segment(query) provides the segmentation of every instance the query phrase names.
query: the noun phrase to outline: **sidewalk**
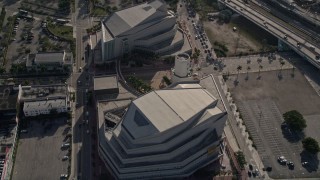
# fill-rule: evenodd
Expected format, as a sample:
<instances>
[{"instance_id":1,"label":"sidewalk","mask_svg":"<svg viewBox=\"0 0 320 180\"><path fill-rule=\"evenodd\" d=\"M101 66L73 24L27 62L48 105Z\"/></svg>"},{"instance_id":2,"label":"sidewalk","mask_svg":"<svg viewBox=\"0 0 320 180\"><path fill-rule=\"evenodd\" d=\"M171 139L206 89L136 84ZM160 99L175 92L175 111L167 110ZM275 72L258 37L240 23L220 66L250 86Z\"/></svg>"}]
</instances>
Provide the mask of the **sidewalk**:
<instances>
[{"instance_id":1,"label":"sidewalk","mask_svg":"<svg viewBox=\"0 0 320 180\"><path fill-rule=\"evenodd\" d=\"M245 155L247 163L254 164L259 170L260 176L264 179L271 179L266 172L262 170L264 166L257 151L252 146L252 141L248 139L249 135L248 134L245 130L246 127L242 125L241 121L243 120L239 119L239 115L236 111L236 105L232 102L232 98L230 94L227 90L228 89L222 78L222 76L215 77L215 79L219 81L219 85L225 95L226 100L227 100L226 104L229 117L227 124L224 131L230 145L234 152L238 150L242 150Z\"/></svg>"},{"instance_id":2,"label":"sidewalk","mask_svg":"<svg viewBox=\"0 0 320 180\"><path fill-rule=\"evenodd\" d=\"M75 126L75 103L71 101L70 105L72 110L72 128L73 133L72 140L72 144L71 161L71 171L69 176L69 180L71 180L76 179L75 175L77 174L77 165L76 158L74 157L78 156L76 154L76 146L78 146L78 144L75 144L73 140L74 138L74 132L76 127ZM75 89L73 89L73 87L68 86L69 93L75 93ZM75 98L76 100L76 97Z\"/></svg>"}]
</instances>

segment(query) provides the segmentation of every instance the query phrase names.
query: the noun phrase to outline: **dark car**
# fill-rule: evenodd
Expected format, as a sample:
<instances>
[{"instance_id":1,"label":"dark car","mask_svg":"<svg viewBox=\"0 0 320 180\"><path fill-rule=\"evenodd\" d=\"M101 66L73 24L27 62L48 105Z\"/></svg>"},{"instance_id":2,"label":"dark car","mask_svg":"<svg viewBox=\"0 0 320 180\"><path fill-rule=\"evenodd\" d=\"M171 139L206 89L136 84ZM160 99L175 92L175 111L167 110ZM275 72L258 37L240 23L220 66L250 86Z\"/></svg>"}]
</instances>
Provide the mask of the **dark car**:
<instances>
[{"instance_id":1,"label":"dark car","mask_svg":"<svg viewBox=\"0 0 320 180\"><path fill-rule=\"evenodd\" d=\"M252 172L253 168L252 164L249 164L249 168Z\"/></svg>"},{"instance_id":2,"label":"dark car","mask_svg":"<svg viewBox=\"0 0 320 180\"><path fill-rule=\"evenodd\" d=\"M290 169L294 169L294 163L290 161L290 162L287 163L287 164L289 168Z\"/></svg>"}]
</instances>

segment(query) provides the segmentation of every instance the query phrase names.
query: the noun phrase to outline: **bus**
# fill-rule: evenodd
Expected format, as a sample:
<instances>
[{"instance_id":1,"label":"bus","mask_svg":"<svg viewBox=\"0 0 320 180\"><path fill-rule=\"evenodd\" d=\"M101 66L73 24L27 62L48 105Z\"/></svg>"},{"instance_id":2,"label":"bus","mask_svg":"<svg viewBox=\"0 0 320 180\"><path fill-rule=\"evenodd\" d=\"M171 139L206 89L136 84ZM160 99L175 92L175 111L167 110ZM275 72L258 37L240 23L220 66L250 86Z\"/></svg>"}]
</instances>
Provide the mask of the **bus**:
<instances>
[{"instance_id":1,"label":"bus","mask_svg":"<svg viewBox=\"0 0 320 180\"><path fill-rule=\"evenodd\" d=\"M27 15L28 13L29 12L22 9L19 9L19 14L22 15Z\"/></svg>"},{"instance_id":2,"label":"bus","mask_svg":"<svg viewBox=\"0 0 320 180\"><path fill-rule=\"evenodd\" d=\"M63 24L65 24L69 22L69 20L61 19L56 19L56 21L55 19L56 23Z\"/></svg>"}]
</instances>

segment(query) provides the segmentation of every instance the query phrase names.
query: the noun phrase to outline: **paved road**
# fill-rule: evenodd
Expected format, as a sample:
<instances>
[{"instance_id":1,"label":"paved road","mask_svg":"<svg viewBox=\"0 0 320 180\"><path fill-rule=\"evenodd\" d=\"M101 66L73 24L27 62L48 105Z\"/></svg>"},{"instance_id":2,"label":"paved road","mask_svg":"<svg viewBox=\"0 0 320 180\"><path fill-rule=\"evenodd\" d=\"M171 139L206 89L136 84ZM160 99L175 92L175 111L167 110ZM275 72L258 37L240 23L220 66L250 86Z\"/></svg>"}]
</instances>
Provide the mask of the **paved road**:
<instances>
[{"instance_id":1,"label":"paved road","mask_svg":"<svg viewBox=\"0 0 320 180\"><path fill-rule=\"evenodd\" d=\"M299 29L292 27L287 27L281 22L274 18L270 18L273 16L265 10L261 9L257 10L257 5L249 5L251 6L245 5L242 1L234 0L229 0L224 2L226 6L227 6L242 15L263 28L271 33L280 39L281 39L295 51L299 54L304 57L309 61L315 66L320 69L320 59L316 59L316 56L319 56L320 52L319 45L309 40L313 37L306 38L311 35L305 33L307 32L303 32ZM286 34L288 38L284 39L284 37ZM298 42L301 45L298 48ZM314 50L310 47L313 46Z\"/></svg>"},{"instance_id":2,"label":"paved road","mask_svg":"<svg viewBox=\"0 0 320 180\"><path fill-rule=\"evenodd\" d=\"M71 22L74 28L74 36L76 39L76 53L74 71L73 75L70 79L70 83L73 88L76 89L76 97L78 105L75 111L75 115L73 123L74 136L73 149L72 156L73 154L73 163L72 172L69 179L81 179L88 180L92 179L91 158L91 136L92 131L90 129L91 122L89 117L85 114L88 110L87 105L87 95L86 91L89 90L92 85L89 81L91 78L89 73L87 73L89 67L87 63L91 61L91 58L85 55L85 48L89 41L89 37L86 33L86 29L91 27L93 19L89 17L87 9L87 3L83 0L76 0L75 3L76 10L74 14L72 14ZM78 81L80 81L82 85L78 85Z\"/></svg>"},{"instance_id":3,"label":"paved road","mask_svg":"<svg viewBox=\"0 0 320 180\"><path fill-rule=\"evenodd\" d=\"M196 13L196 16L194 17L189 16L188 10L187 7L187 3L183 3L180 1L181 2L177 4L181 4L183 6L178 6L177 11L179 15L178 19L181 23L185 25L186 30L190 36L190 40L192 48L196 48L200 50L200 55L198 59L200 61L196 64L192 64L196 67L200 67L204 64L206 63L206 59L207 53L205 53L205 50L211 51L212 56L215 60L216 56L215 53L212 49L212 46L206 35L204 35L204 36L206 40L201 41L207 45L207 47L204 47L201 42L199 38L195 39L196 36L199 36L199 34L205 34L205 31L203 29L201 24L199 24L199 17ZM198 25L197 30L193 24Z\"/></svg>"}]
</instances>

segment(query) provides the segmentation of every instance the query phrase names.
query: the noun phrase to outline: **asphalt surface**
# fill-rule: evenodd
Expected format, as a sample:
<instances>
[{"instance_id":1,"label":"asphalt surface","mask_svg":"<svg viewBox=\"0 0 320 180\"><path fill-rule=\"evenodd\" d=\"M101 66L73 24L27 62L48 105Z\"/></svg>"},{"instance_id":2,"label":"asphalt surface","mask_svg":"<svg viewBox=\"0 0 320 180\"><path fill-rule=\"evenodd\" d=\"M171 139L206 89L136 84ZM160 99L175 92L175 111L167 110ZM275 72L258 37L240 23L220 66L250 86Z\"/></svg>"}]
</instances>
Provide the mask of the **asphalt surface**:
<instances>
[{"instance_id":1,"label":"asphalt surface","mask_svg":"<svg viewBox=\"0 0 320 180\"><path fill-rule=\"evenodd\" d=\"M91 62L91 57L86 56L85 51L86 44L90 44L90 40L88 35L86 33L86 29L91 27L93 23L93 18L90 18L88 14L87 7L88 5L85 0L76 0L75 3L76 10L74 14L72 14L71 22L74 28L74 36L76 39L76 53L74 71L72 75L69 80L69 84L71 88L75 90L76 94L76 102L74 106L75 110L73 122L73 135L74 137L72 157L73 157L73 164L72 171L70 179L76 179L76 178L85 180L92 179L92 161L91 156L92 146L91 135L93 132L91 128L92 121L90 116L86 116L86 112L88 111L87 104L87 98L86 89L90 90L92 86L92 82L87 80L91 80L91 75L87 72L90 72L90 68L88 62ZM89 124L84 123L87 119ZM80 80L81 85L77 84ZM90 114L93 112L89 112Z\"/></svg>"},{"instance_id":2,"label":"asphalt surface","mask_svg":"<svg viewBox=\"0 0 320 180\"><path fill-rule=\"evenodd\" d=\"M301 140L304 134L295 134L288 130L281 129L281 124L283 121L282 114L290 110L296 109L306 117L308 129L305 130L306 135L318 136L316 130L319 124L312 119L319 116L319 110L315 107L320 107L320 98L301 73L297 70L292 77L292 70L281 70L282 78L278 79L280 71L271 71L261 73L261 79L257 79L259 73L249 73L250 78L245 81L247 74L240 74L238 78L238 84L234 83L237 75L232 76L227 82L229 88L244 121L246 127L258 151L264 166L266 167L270 166L273 168L272 172L268 173L271 178L300 178L319 177L319 162L318 157L311 156L304 152L302 147ZM287 166L280 165L277 161L278 156L283 156L289 161L294 162L295 166L294 170L290 170ZM307 167L302 167L301 163L307 161L311 165Z\"/></svg>"},{"instance_id":3,"label":"asphalt surface","mask_svg":"<svg viewBox=\"0 0 320 180\"><path fill-rule=\"evenodd\" d=\"M68 160L62 161L63 156L68 155L68 149L61 149L61 145L66 142L66 135L70 132L67 127L66 123L66 119L46 119L48 120L36 121L31 121L27 128L28 132L20 134L19 145L17 149L17 153L14 166L12 180L38 179L42 179L53 180L59 179L61 174L67 174L67 169L69 162Z\"/></svg>"}]
</instances>

